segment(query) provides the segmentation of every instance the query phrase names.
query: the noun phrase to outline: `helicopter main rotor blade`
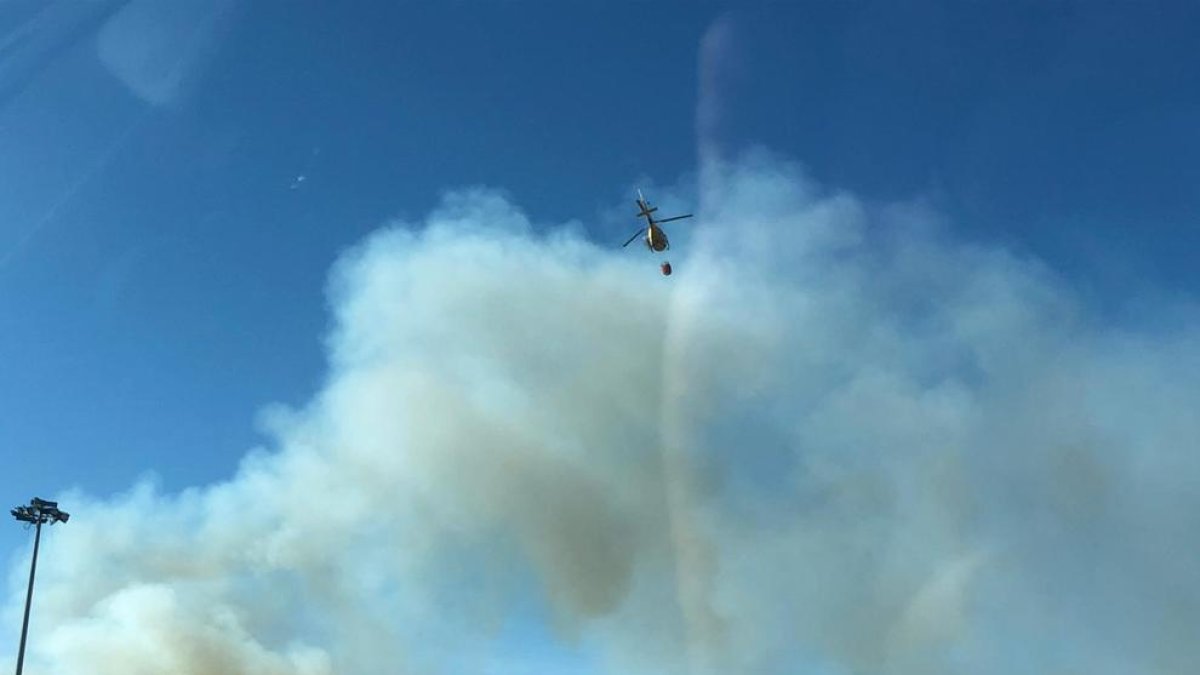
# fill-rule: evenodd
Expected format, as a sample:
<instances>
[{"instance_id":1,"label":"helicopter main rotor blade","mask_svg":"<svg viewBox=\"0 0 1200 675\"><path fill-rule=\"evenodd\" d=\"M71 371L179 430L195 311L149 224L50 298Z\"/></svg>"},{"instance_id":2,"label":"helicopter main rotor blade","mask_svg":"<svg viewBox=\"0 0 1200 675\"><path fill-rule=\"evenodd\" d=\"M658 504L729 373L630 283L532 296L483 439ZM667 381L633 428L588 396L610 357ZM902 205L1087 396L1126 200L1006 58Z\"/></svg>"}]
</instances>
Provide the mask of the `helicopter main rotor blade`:
<instances>
[{"instance_id":1,"label":"helicopter main rotor blade","mask_svg":"<svg viewBox=\"0 0 1200 675\"><path fill-rule=\"evenodd\" d=\"M643 229L639 228L621 247L626 247L636 239L643 233Z\"/></svg>"},{"instance_id":2,"label":"helicopter main rotor blade","mask_svg":"<svg viewBox=\"0 0 1200 675\"><path fill-rule=\"evenodd\" d=\"M654 221L657 223L664 223L693 217L693 214L684 215L663 219Z\"/></svg>"}]
</instances>

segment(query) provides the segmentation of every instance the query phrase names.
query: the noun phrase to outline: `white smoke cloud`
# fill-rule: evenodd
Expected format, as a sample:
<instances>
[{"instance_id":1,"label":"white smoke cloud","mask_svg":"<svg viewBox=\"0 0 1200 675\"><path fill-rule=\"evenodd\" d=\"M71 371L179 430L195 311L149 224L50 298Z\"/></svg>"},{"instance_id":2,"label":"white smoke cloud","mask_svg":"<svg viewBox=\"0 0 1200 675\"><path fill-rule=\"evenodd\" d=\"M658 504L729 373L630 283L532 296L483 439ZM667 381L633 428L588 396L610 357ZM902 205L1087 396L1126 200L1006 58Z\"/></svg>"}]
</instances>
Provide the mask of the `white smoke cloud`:
<instances>
[{"instance_id":1,"label":"white smoke cloud","mask_svg":"<svg viewBox=\"0 0 1200 675\"><path fill-rule=\"evenodd\" d=\"M1195 672L1200 660L1189 629L1200 620L1200 569L1189 557L1200 533L1200 422L1195 415L1200 347L1193 321L1171 331L1141 332L1104 325L1043 265L996 248L952 242L920 207L870 208L849 195L825 192L786 161L759 155L707 168L704 207L692 236L679 233L675 276L663 278L649 258L581 240L571 229L537 228L502 195L485 189L454 192L422 223L396 223L346 254L332 275L328 382L303 410L271 409L263 417L272 442L247 457L230 481L170 496L147 484L111 500L66 494L73 521L49 537L39 580L29 674L485 672L513 653L511 626L544 611L558 641L604 672L906 673ZM12 571L8 623L19 622L24 563ZM526 641L522 667L537 672L538 644Z\"/></svg>"}]
</instances>

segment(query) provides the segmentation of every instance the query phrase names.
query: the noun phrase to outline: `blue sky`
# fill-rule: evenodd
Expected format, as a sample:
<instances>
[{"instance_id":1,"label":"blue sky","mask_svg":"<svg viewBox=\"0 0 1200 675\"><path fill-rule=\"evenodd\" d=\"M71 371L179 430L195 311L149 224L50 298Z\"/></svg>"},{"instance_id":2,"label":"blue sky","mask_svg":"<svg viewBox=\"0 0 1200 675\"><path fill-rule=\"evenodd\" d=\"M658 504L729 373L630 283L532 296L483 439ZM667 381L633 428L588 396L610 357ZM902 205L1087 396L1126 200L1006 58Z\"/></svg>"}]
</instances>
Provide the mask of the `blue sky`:
<instances>
[{"instance_id":1,"label":"blue sky","mask_svg":"<svg viewBox=\"0 0 1200 675\"><path fill-rule=\"evenodd\" d=\"M810 179L872 205L916 201L939 213L953 237L1003 246L1039 257L1101 317L1135 329L1174 320L1159 310L1162 299L1191 299L1200 286L1194 262L1200 213L1200 92L1194 36L1200 9L1189 3L996 2L992 3L448 2L323 4L223 2L211 10L112 1L82 5L16 0L0 5L0 447L6 460L0 490L13 505L75 487L100 497L123 491L148 472L170 493L228 478L249 449L265 441L258 412L272 402L302 407L321 389L329 371L325 339L333 321L325 288L335 259L390 219L420 220L453 188L483 185L501 189L538 224L578 220L592 241L620 243L628 228L610 215L629 200L634 184L683 185L697 176L698 49L703 35L719 19L732 25L732 47L719 75L722 97L718 141L730 156L756 145L803 164ZM0 535L0 549L15 557L27 542L15 525ZM118 57L104 56L105 29L116 36Z\"/></svg>"},{"instance_id":2,"label":"blue sky","mask_svg":"<svg viewBox=\"0 0 1200 675\"><path fill-rule=\"evenodd\" d=\"M623 197L623 189L642 176L669 183L695 165L696 42L708 24L727 9L716 3L638 3L612 8L492 3L447 6L378 4L348 12L305 4L239 8L177 110L149 110L96 63L94 42L74 36L5 101L2 132L5 148L4 242L10 251L82 177L89 177L3 268L6 446L38 453L40 461L9 473L12 486L84 483L102 492L120 489L141 471L153 470L174 488L221 476L254 440L253 411L266 401L301 402L322 376L323 284L336 253L390 217L424 212L449 187L478 184L501 186L540 220L584 219ZM1190 10L1027 4L980 6L771 3L733 13L741 28L726 133L730 143L760 143L805 162L818 179L881 201L927 195L973 234L1025 246L1116 293L1149 277L1172 288L1193 289L1197 175L1199 91L1189 85L1197 60L1187 41ZM302 191L287 190L298 174L308 175Z\"/></svg>"}]
</instances>

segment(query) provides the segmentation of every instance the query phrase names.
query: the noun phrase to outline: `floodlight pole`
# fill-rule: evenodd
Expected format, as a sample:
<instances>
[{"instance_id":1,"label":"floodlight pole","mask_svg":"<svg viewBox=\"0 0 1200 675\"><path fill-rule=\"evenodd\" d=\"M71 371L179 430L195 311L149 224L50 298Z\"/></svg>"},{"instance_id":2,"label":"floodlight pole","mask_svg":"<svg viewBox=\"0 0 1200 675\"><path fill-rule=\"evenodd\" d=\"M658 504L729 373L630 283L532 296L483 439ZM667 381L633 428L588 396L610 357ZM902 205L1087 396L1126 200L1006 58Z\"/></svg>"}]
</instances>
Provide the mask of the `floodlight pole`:
<instances>
[{"instance_id":1,"label":"floodlight pole","mask_svg":"<svg viewBox=\"0 0 1200 675\"><path fill-rule=\"evenodd\" d=\"M25 607L16 668L16 675L22 675L23 664L32 597L36 570L37 559L40 542L40 533L42 522L39 518L35 524L35 544L33 550Z\"/></svg>"},{"instance_id":2,"label":"floodlight pole","mask_svg":"<svg viewBox=\"0 0 1200 675\"><path fill-rule=\"evenodd\" d=\"M21 675L23 668L23 660L25 651L37 561L40 545L40 534L42 525L48 523L67 522L69 515L58 508L57 502L43 500L35 497L28 506L19 506L12 509L11 514L19 521L36 527L35 541L32 558L17 661L16 670L16 675Z\"/></svg>"}]
</instances>

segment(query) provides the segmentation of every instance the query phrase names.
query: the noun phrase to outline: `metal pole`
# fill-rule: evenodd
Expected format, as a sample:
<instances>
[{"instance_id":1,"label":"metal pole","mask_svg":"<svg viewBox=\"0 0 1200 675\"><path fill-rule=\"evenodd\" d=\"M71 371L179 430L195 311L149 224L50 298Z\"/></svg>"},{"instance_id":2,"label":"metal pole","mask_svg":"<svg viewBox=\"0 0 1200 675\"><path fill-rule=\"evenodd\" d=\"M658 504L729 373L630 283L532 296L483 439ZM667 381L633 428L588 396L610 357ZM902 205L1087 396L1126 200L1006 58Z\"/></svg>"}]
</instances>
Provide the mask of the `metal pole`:
<instances>
[{"instance_id":1,"label":"metal pole","mask_svg":"<svg viewBox=\"0 0 1200 675\"><path fill-rule=\"evenodd\" d=\"M16 675L22 675L24 653L25 651L27 633L34 582L38 552L40 541L40 531L42 523L40 518L36 524L35 544L32 557L30 574L21 635L16 670Z\"/></svg>"}]
</instances>

